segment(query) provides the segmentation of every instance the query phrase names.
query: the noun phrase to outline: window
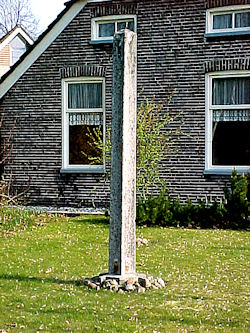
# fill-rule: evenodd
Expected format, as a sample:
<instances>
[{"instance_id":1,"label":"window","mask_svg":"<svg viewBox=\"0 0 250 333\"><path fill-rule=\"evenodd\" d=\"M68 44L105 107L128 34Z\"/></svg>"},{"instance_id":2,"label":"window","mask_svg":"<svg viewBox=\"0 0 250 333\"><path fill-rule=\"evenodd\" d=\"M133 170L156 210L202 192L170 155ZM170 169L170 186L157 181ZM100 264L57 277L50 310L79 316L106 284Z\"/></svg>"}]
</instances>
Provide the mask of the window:
<instances>
[{"instance_id":1,"label":"window","mask_svg":"<svg viewBox=\"0 0 250 333\"><path fill-rule=\"evenodd\" d=\"M212 74L207 74L207 98L206 151L206 171L211 170L229 172L235 167L239 170L248 171L250 164L250 71L242 71L237 73L232 73L223 72Z\"/></svg>"},{"instance_id":2,"label":"window","mask_svg":"<svg viewBox=\"0 0 250 333\"><path fill-rule=\"evenodd\" d=\"M24 41L18 36L16 36L10 43L11 57L10 61L11 65L15 64L17 61L26 50L26 45Z\"/></svg>"},{"instance_id":3,"label":"window","mask_svg":"<svg viewBox=\"0 0 250 333\"><path fill-rule=\"evenodd\" d=\"M98 18L96 18L92 19L92 41L101 42L111 42L113 41L113 37L115 33L123 29L127 28L133 31L136 31L136 16L134 15L123 15L121 16L109 16Z\"/></svg>"},{"instance_id":4,"label":"window","mask_svg":"<svg viewBox=\"0 0 250 333\"><path fill-rule=\"evenodd\" d=\"M230 34L235 33L239 34L246 33L250 33L250 5L242 5L240 6L223 7L212 9L207 11L207 25L206 32L214 34Z\"/></svg>"},{"instance_id":5,"label":"window","mask_svg":"<svg viewBox=\"0 0 250 333\"><path fill-rule=\"evenodd\" d=\"M100 78L76 78L74 79L65 79L63 82L63 170L76 171L89 171L102 172L104 163L102 150L97 148L94 144L93 138L100 137L104 138L104 107L105 103L104 98L105 93L104 86L104 79ZM95 158L98 158L98 161L102 161L102 163L97 163Z\"/></svg>"}]
</instances>

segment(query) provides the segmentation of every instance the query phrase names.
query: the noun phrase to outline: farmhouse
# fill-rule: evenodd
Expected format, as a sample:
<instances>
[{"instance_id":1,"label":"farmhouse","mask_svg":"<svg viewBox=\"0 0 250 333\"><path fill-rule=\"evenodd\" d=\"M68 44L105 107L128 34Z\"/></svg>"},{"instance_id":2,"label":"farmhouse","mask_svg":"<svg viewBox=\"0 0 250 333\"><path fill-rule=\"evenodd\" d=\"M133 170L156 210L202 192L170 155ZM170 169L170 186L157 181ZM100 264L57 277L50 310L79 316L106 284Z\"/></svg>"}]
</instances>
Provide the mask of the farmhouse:
<instances>
[{"instance_id":1,"label":"farmhouse","mask_svg":"<svg viewBox=\"0 0 250 333\"><path fill-rule=\"evenodd\" d=\"M250 0L126 0L120 1L72 0L65 3L65 9L31 47L0 81L0 112L4 114L4 124L1 129L2 140L6 139L15 121L12 138L13 150L10 158L4 169L4 179L11 179L13 190L19 192L26 190L25 203L35 205L46 205L107 206L109 202L109 185L103 182L103 175L110 168L104 162L94 166L86 155L98 154L91 150L88 134L101 127L104 141L107 126L111 121L112 81L112 46L114 33L126 27L138 33L138 82L139 102L145 98L153 99L158 103L165 103L169 95L173 93L169 111L176 116L182 111L184 135L178 140L178 150L166 156L163 162L161 177L165 177L170 191L184 199L188 196L192 199L221 196L234 166L240 172L248 172L250 164L250 132L249 128L250 114Z\"/></svg>"}]
</instances>

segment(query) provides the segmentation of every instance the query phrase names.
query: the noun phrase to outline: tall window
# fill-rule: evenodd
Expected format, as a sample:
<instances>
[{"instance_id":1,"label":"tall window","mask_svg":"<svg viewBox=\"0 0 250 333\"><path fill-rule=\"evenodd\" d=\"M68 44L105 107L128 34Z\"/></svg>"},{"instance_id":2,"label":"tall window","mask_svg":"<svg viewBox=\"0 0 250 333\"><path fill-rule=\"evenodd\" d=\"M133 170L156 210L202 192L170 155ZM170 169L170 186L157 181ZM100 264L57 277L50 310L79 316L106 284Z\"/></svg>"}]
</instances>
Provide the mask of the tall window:
<instances>
[{"instance_id":1,"label":"tall window","mask_svg":"<svg viewBox=\"0 0 250 333\"><path fill-rule=\"evenodd\" d=\"M136 31L136 16L134 15L120 15L118 16L109 16L97 18L92 19L92 38L91 36L92 41L112 41L115 33L123 29L127 28L133 31Z\"/></svg>"},{"instance_id":2,"label":"tall window","mask_svg":"<svg viewBox=\"0 0 250 333\"><path fill-rule=\"evenodd\" d=\"M239 32L237 33L246 32L250 32L250 5L241 5L239 6L221 7L208 10L207 13L207 33L216 33L229 32L227 33L234 32Z\"/></svg>"},{"instance_id":3,"label":"tall window","mask_svg":"<svg viewBox=\"0 0 250 333\"><path fill-rule=\"evenodd\" d=\"M64 93L63 100L64 104L63 121L63 169L86 171L90 170L97 171L103 169L103 153L94 143L97 138L103 138L104 128L104 80L99 78L85 78L81 79L78 78L74 79L65 79L63 83L64 85Z\"/></svg>"},{"instance_id":4,"label":"tall window","mask_svg":"<svg viewBox=\"0 0 250 333\"><path fill-rule=\"evenodd\" d=\"M224 72L220 74L213 74L208 76L208 110L207 137L208 141L207 158L208 162L207 167L210 168L229 170L236 166L240 169L249 168L250 164L250 72L242 72L238 74L232 74Z\"/></svg>"}]
</instances>

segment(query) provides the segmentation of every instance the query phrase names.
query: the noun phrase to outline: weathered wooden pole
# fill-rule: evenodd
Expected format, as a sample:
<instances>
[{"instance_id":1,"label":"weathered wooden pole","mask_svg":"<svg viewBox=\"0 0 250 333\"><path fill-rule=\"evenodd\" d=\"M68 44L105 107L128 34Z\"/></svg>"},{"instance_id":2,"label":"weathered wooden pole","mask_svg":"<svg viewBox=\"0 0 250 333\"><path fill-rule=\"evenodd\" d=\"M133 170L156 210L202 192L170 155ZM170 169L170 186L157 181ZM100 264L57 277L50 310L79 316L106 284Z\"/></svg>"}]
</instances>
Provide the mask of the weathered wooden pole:
<instances>
[{"instance_id":1,"label":"weathered wooden pole","mask_svg":"<svg viewBox=\"0 0 250 333\"><path fill-rule=\"evenodd\" d=\"M131 31L126 29L119 32L114 36L113 57L113 88L112 111L112 138L111 161L111 196L110 219L109 260L109 274L123 277L136 275L136 228L135 224L136 212L136 125L137 103L137 34Z\"/></svg>"}]
</instances>

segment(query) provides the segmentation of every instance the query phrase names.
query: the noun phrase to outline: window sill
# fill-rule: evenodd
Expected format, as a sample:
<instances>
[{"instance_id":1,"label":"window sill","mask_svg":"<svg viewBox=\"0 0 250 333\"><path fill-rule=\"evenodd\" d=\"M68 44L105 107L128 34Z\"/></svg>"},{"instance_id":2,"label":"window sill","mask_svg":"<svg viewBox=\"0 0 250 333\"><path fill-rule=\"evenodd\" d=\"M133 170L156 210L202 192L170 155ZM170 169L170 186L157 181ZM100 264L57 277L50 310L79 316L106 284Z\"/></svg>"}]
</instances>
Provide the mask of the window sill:
<instances>
[{"instance_id":1,"label":"window sill","mask_svg":"<svg viewBox=\"0 0 250 333\"><path fill-rule=\"evenodd\" d=\"M236 169L239 174L246 173L250 172L250 167L238 167L220 168L216 168L214 167L210 169L205 169L204 171L204 175L231 175L234 168L235 169Z\"/></svg>"},{"instance_id":2,"label":"window sill","mask_svg":"<svg viewBox=\"0 0 250 333\"><path fill-rule=\"evenodd\" d=\"M100 174L105 173L105 168L102 166L98 167L97 165L97 167L93 167L77 168L62 168L60 171L60 173L78 173L86 174L87 173L93 173Z\"/></svg>"},{"instance_id":3,"label":"window sill","mask_svg":"<svg viewBox=\"0 0 250 333\"><path fill-rule=\"evenodd\" d=\"M245 35L250 35L250 30L246 30L244 31L236 31L220 32L213 32L205 33L204 37L205 36L207 38L224 37L238 36Z\"/></svg>"},{"instance_id":4,"label":"window sill","mask_svg":"<svg viewBox=\"0 0 250 333\"><path fill-rule=\"evenodd\" d=\"M92 40L88 43L91 45L96 45L109 44L113 44L113 38L111 39L105 39L101 40L103 39L97 40Z\"/></svg>"}]
</instances>

